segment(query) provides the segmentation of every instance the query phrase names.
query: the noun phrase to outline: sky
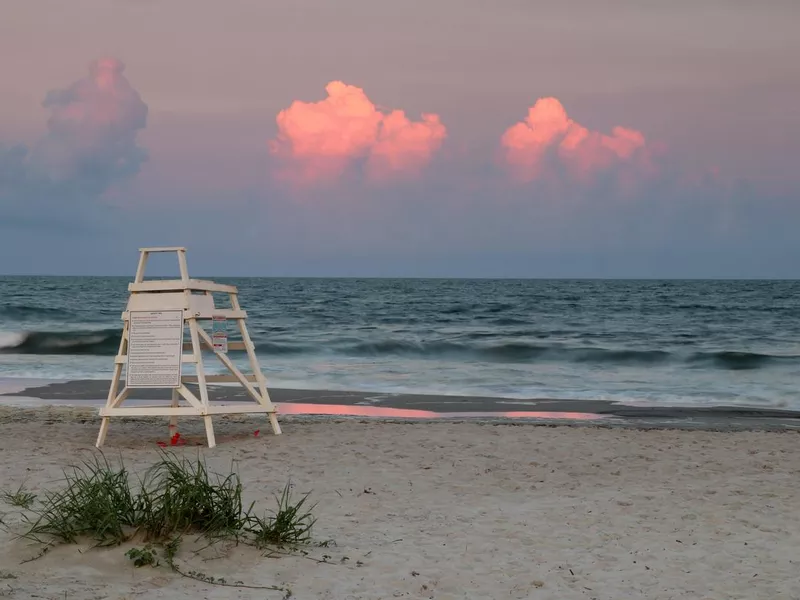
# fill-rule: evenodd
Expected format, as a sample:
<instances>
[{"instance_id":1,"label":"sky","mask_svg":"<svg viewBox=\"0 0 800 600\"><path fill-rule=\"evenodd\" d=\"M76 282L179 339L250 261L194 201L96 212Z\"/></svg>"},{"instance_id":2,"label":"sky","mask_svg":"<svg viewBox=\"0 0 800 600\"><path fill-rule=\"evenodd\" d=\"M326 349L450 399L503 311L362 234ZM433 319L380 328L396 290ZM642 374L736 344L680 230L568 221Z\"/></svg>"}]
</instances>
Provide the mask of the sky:
<instances>
[{"instance_id":1,"label":"sky","mask_svg":"<svg viewBox=\"0 0 800 600\"><path fill-rule=\"evenodd\" d=\"M190 272L201 276L800 278L800 55L800 4L795 0L605 0L441 0L431 1L305 0L4 0L0 29L0 274L133 275L140 246L187 246Z\"/></svg>"}]
</instances>

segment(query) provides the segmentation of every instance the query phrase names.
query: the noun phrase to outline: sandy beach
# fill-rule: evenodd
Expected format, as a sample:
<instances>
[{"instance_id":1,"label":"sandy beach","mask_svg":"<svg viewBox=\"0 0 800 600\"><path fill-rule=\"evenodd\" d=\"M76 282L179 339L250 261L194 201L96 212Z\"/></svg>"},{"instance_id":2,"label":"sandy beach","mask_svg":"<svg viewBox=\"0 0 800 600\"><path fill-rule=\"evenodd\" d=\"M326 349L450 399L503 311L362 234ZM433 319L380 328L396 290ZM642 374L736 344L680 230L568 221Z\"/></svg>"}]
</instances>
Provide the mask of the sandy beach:
<instances>
[{"instance_id":1,"label":"sandy beach","mask_svg":"<svg viewBox=\"0 0 800 600\"><path fill-rule=\"evenodd\" d=\"M201 426L196 418L180 423L187 445L173 450L193 456L200 451L213 469L228 472L232 460L245 485L245 496L267 510L274 506L273 496L291 479L296 493L310 492L316 507L315 541L333 540L335 545L308 548L309 556L265 557L252 548L221 546L196 555L188 549L177 557L185 568L255 586L278 585L289 588L295 598L357 599L406 598L715 599L800 598L796 550L800 545L800 525L796 517L800 487L800 449L797 432L718 432L470 423L393 423L376 420L283 416L284 436L272 436L258 419L218 419L218 448L205 450ZM162 568L135 568L124 555L126 547L101 550L64 545L29 563L37 548L5 531L0 534L0 598L279 598L283 593L255 589L222 587L193 581ZM23 485L37 494L58 485L62 468L92 454L98 423L93 409L69 407L27 409L0 407L0 479L5 490ZM104 453L113 460L120 456L134 470L144 469L158 459L158 441L167 439L166 423L151 420L114 421ZM7 527L20 528L19 510L4 504L0 509Z\"/></svg>"}]
</instances>

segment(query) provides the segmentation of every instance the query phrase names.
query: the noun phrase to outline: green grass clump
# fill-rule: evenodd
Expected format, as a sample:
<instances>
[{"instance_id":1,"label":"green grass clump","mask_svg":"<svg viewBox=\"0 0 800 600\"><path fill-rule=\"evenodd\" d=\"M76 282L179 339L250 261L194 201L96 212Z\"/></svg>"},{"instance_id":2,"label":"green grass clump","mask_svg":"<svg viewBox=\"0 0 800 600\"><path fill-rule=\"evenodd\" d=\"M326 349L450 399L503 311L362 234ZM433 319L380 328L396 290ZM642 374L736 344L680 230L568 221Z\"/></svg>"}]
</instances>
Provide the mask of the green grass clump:
<instances>
[{"instance_id":1,"label":"green grass clump","mask_svg":"<svg viewBox=\"0 0 800 600\"><path fill-rule=\"evenodd\" d=\"M279 498L276 497L278 508L272 516L260 518L250 514L249 523L249 529L253 536L255 543L260 546L285 544L292 545L304 544L310 541L312 528L316 521L312 514L315 505L302 510L308 498L308 494L304 495L298 502L292 503L289 484L287 484Z\"/></svg>"},{"instance_id":2,"label":"green grass clump","mask_svg":"<svg viewBox=\"0 0 800 600\"><path fill-rule=\"evenodd\" d=\"M10 505L25 509L30 509L37 497L37 495L24 489L24 484L22 484L15 492L7 491L2 493L2 497L3 501Z\"/></svg>"},{"instance_id":3,"label":"green grass clump","mask_svg":"<svg viewBox=\"0 0 800 600\"><path fill-rule=\"evenodd\" d=\"M45 537L50 537L66 543L74 543L84 536L94 539L99 546L115 545L124 541L137 526L137 499L131 487L127 470L123 467L115 468L106 461L95 460L64 471L66 485L63 489L46 493L40 507L32 511L35 518L28 518L30 526L24 537L40 540Z\"/></svg>"},{"instance_id":4,"label":"green grass clump","mask_svg":"<svg viewBox=\"0 0 800 600\"><path fill-rule=\"evenodd\" d=\"M306 508L308 493L298 501L292 500L288 483L278 499L278 509L270 516L258 517L253 514L253 503L245 510L242 499L242 484L237 474L232 472L225 476L212 475L201 460L191 461L164 452L160 461L146 471L143 477L132 478L125 466L115 467L105 460L87 461L64 472L66 486L61 489L46 493L37 507L31 509L32 501L26 507L31 514L25 517L29 528L21 536L44 543L60 542L73 543L90 538L99 546L119 545L137 536L143 537L144 542L172 546L185 534L197 534L214 539L235 539L262 547L271 544L299 545L309 542L315 520L311 514L312 507ZM147 556L137 556L131 559L147 562Z\"/></svg>"},{"instance_id":5,"label":"green grass clump","mask_svg":"<svg viewBox=\"0 0 800 600\"><path fill-rule=\"evenodd\" d=\"M167 456L147 472L138 497L137 523L147 539L160 540L191 532L224 537L237 535L244 530L248 514L243 510L242 495L242 485L237 474L232 473L223 478L219 476L212 477L202 462L176 458L172 456Z\"/></svg>"}]
</instances>

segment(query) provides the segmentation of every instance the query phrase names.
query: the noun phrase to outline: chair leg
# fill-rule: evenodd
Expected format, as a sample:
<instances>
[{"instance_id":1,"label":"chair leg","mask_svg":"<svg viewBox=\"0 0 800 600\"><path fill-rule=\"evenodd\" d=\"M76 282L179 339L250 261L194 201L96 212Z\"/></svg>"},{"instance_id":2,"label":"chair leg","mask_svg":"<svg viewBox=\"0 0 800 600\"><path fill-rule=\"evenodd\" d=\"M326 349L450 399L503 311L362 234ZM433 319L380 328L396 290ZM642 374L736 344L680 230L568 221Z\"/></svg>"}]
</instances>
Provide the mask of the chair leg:
<instances>
[{"instance_id":1,"label":"chair leg","mask_svg":"<svg viewBox=\"0 0 800 600\"><path fill-rule=\"evenodd\" d=\"M102 417L101 425L96 443L96 448L101 448L103 445L108 431L109 425L109 417Z\"/></svg>"},{"instance_id":2,"label":"chair leg","mask_svg":"<svg viewBox=\"0 0 800 600\"><path fill-rule=\"evenodd\" d=\"M216 446L215 437L212 420L211 416L207 415L204 418L204 419L209 448L213 448Z\"/></svg>"}]
</instances>

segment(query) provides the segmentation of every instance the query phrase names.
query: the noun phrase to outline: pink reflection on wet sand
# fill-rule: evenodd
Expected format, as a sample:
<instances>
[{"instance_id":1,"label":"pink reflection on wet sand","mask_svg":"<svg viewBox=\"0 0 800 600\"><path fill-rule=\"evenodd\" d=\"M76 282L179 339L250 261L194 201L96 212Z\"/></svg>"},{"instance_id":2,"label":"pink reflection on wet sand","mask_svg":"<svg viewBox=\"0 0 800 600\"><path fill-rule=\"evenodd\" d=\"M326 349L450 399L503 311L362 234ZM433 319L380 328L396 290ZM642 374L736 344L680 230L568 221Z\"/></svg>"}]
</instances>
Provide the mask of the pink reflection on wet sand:
<instances>
[{"instance_id":1,"label":"pink reflection on wet sand","mask_svg":"<svg viewBox=\"0 0 800 600\"><path fill-rule=\"evenodd\" d=\"M424 410L391 408L376 406L351 405L312 404L298 403L277 403L279 414L310 415L327 415L381 417L432 419L441 418L528 418L549 419L596 420L603 419L602 415L590 413L570 412L514 411L458 412L437 412Z\"/></svg>"}]
</instances>

